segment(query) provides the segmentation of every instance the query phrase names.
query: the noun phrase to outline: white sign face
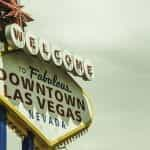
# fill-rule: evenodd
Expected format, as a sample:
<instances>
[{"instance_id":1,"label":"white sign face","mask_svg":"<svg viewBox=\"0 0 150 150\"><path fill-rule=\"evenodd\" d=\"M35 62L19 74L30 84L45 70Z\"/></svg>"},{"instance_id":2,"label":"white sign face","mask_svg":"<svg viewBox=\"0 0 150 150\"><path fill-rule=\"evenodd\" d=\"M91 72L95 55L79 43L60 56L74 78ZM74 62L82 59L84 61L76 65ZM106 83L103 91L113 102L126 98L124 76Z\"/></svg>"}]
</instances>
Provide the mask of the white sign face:
<instances>
[{"instance_id":1,"label":"white sign face","mask_svg":"<svg viewBox=\"0 0 150 150\"><path fill-rule=\"evenodd\" d=\"M39 51L38 42L38 41L37 37L29 32L27 32L26 35L26 47L28 51L31 55L37 55Z\"/></svg>"},{"instance_id":2,"label":"white sign face","mask_svg":"<svg viewBox=\"0 0 150 150\"><path fill-rule=\"evenodd\" d=\"M86 124L91 120L90 116L90 112L88 103L86 99L82 93L82 89L78 85L69 75L53 64L50 64L44 61L40 61L37 57L27 54L22 51L15 51L17 52L12 52L0 57L0 94L8 98L13 105L29 120L48 140L54 140L63 135L78 127L82 123Z\"/></svg>"},{"instance_id":3,"label":"white sign face","mask_svg":"<svg viewBox=\"0 0 150 150\"><path fill-rule=\"evenodd\" d=\"M50 61L51 55L50 49L50 45L46 40L40 39L39 42L39 49L42 59L46 61Z\"/></svg>"},{"instance_id":4,"label":"white sign face","mask_svg":"<svg viewBox=\"0 0 150 150\"><path fill-rule=\"evenodd\" d=\"M5 34L7 38L7 42L14 48L23 48L25 45L25 35L21 28L22 27L17 26L19 25L14 24L7 26L7 28L5 30Z\"/></svg>"},{"instance_id":5,"label":"white sign face","mask_svg":"<svg viewBox=\"0 0 150 150\"><path fill-rule=\"evenodd\" d=\"M71 72L73 69L73 57L70 53L65 51L63 54L63 63L66 70Z\"/></svg>"}]
</instances>

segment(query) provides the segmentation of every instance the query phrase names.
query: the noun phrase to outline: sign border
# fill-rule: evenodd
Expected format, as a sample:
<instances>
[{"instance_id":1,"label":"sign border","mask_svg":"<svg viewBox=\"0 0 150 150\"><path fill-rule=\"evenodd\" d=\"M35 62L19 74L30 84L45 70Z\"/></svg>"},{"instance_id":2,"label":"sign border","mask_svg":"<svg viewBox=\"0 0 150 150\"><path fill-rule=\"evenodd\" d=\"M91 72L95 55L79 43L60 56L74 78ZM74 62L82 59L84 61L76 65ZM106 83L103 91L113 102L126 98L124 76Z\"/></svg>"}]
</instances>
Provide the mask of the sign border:
<instances>
[{"instance_id":1,"label":"sign border","mask_svg":"<svg viewBox=\"0 0 150 150\"><path fill-rule=\"evenodd\" d=\"M17 109L10 101L8 97L2 96L0 93L0 105L4 106L7 111L7 123L10 128L14 129L17 134L23 139L24 137L28 135L28 131L31 131L35 136L34 142L35 142L37 146L44 150L45 150L44 147L45 145L46 149L51 150L55 147L56 147L62 143L66 143L69 144L72 140L72 138L78 136L76 135L82 136L79 134L85 131L85 130L89 128L93 120L94 116L94 109L92 101L92 99L89 95L86 90L85 90L77 83L73 77L66 72L65 73L72 81L78 88L80 88L82 94L85 98L89 107L89 121L86 123L81 122L79 126L71 130L59 137L54 139L55 140L50 140L44 136L44 134L36 127L32 124L28 118L23 115L23 113L18 110ZM18 51L17 49L12 51L12 47L8 46L9 50L8 51L0 52L0 57L3 57L3 55L7 55L9 53L15 53L13 52ZM61 69L60 70L61 72Z\"/></svg>"},{"instance_id":2,"label":"sign border","mask_svg":"<svg viewBox=\"0 0 150 150\"><path fill-rule=\"evenodd\" d=\"M86 99L89 106L90 106L89 111L90 116L88 117L90 118L88 122L86 124L82 122L81 122L79 126L65 134L53 140L48 140L39 129L34 126L29 120L29 119L24 116L9 100L9 99L4 96L0 95L0 105L4 106L6 108L7 112L7 119L8 124L11 128L15 129L16 133L21 137L27 136L27 132L30 131L35 135L35 142L38 146L39 147L43 148L44 145L47 149L52 149L52 148L57 146L62 143L66 143L64 142L72 139L71 138L75 136L81 132L89 128L92 122L93 118L93 109L90 97L89 98L88 94L73 80L82 90L83 96L87 97L87 99ZM68 141L67 143L69 143Z\"/></svg>"}]
</instances>

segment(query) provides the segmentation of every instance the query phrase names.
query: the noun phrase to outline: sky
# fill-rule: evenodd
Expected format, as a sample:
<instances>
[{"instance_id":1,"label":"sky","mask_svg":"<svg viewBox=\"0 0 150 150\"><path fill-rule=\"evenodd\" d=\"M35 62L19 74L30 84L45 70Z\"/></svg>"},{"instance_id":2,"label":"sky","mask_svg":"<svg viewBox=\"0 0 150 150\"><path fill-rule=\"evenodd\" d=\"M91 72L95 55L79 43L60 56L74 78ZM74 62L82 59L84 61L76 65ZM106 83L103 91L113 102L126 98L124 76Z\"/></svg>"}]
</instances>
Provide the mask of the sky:
<instances>
[{"instance_id":1,"label":"sky","mask_svg":"<svg viewBox=\"0 0 150 150\"><path fill-rule=\"evenodd\" d=\"M150 11L149 7L150 5L150 0L60 0L43 0L20 0L25 5L25 9L32 15L35 20L34 22L29 24L27 28L38 36L43 37L49 40L51 44L67 50L84 58L89 58L93 63L95 67L95 78L89 82L85 82L77 78L76 79L84 89L88 91L92 98L94 109L94 119L88 133L68 146L68 150L74 150L78 149L87 150L133 150L150 149L149 141L150 135L150 111L149 107L150 91L149 93L150 85L150 41L150 21L149 17ZM20 150L20 142L18 138L9 131L8 150L13 146L15 150Z\"/></svg>"}]
</instances>

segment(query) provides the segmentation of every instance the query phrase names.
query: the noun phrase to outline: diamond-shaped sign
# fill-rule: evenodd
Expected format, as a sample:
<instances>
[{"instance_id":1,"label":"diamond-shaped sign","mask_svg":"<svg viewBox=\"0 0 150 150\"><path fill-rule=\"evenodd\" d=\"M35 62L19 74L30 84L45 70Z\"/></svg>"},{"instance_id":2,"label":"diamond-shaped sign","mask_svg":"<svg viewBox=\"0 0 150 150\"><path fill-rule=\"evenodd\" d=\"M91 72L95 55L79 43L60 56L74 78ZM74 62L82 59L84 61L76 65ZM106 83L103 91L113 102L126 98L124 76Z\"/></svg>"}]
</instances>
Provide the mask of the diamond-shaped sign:
<instances>
[{"instance_id":1,"label":"diamond-shaped sign","mask_svg":"<svg viewBox=\"0 0 150 150\"><path fill-rule=\"evenodd\" d=\"M3 55L0 58L0 94L2 95L0 98L0 103L6 107L8 111L8 122L10 126L15 126L16 130L21 136L25 136L29 130L35 135L35 143L40 146L44 148L57 146L59 143L68 142L68 140L73 140L82 134L82 130L83 131L88 128L91 122L92 118L91 110L91 106L81 87L61 68L57 67L53 64L48 63L34 56L28 55L22 50L16 50Z\"/></svg>"}]
</instances>

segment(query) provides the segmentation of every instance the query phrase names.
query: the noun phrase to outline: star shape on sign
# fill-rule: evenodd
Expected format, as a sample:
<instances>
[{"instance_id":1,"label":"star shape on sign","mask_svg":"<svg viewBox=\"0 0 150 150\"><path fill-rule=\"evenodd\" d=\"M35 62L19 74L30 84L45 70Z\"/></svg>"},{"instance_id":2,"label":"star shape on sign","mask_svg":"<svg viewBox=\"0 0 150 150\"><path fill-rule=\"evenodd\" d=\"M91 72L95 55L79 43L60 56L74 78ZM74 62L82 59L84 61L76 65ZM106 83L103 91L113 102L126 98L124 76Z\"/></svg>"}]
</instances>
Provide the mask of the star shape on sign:
<instances>
[{"instance_id":1,"label":"star shape on sign","mask_svg":"<svg viewBox=\"0 0 150 150\"><path fill-rule=\"evenodd\" d=\"M2 13L1 18L3 19L7 18L11 20L12 20L12 22L16 23L23 27L26 26L26 22L34 21L33 20L30 16L30 15L26 13L21 9L25 6L23 6L18 4L17 1L18 0L0 0L0 7L1 7L7 10L7 14L4 10Z\"/></svg>"}]
</instances>

